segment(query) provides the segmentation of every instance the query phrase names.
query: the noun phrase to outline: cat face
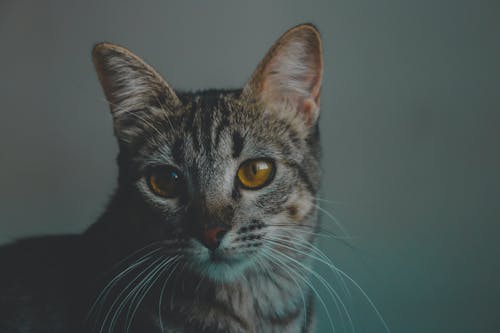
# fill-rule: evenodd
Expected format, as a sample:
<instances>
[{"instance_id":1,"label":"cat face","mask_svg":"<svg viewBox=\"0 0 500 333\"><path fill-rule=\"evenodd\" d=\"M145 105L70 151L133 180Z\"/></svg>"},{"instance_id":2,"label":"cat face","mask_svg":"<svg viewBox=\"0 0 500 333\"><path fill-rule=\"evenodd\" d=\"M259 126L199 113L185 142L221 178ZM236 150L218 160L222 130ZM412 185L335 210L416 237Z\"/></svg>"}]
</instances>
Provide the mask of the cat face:
<instances>
[{"instance_id":1,"label":"cat face","mask_svg":"<svg viewBox=\"0 0 500 333\"><path fill-rule=\"evenodd\" d=\"M272 259L276 251L292 256L294 252L287 253L287 244L311 241L316 222L315 194L319 185L319 136L318 132L319 96L322 71L321 44L317 30L308 24L288 30L273 46L243 89L231 91L210 90L196 93L177 93L148 65L124 48L110 44L99 44L94 48L93 57L97 72L112 111L115 133L120 145L120 179L118 193L123 212L122 223L133 231L133 237L145 243L161 242L169 255L181 257L187 268L213 280L225 281L235 279L247 270L257 270Z\"/></svg>"}]
</instances>

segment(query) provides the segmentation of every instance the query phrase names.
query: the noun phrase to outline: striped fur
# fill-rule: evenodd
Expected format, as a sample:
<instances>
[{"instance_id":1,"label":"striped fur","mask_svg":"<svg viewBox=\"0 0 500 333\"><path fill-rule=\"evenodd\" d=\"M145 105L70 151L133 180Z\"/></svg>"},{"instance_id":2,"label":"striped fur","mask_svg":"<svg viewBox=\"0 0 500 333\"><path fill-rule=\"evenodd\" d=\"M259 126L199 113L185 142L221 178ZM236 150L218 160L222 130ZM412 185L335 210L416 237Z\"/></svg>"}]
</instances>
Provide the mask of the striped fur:
<instances>
[{"instance_id":1,"label":"striped fur","mask_svg":"<svg viewBox=\"0 0 500 333\"><path fill-rule=\"evenodd\" d=\"M98 44L92 56L113 115L115 132L120 145L119 168L119 186L105 214L87 233L90 237L107 239L104 247L108 262L151 244L159 244L158 252L142 260L128 261L130 274L111 287L108 297L101 302L89 326L97 332L124 332L131 314L130 332L177 332L181 333L244 332L308 333L313 329L312 295L304 277L308 274L298 267L296 261L310 267L307 256L291 249L290 241L297 246L315 242L311 232L318 226L314 199L320 183L318 118L319 110L319 95L322 71L321 44L317 30L312 25L301 25L290 30L279 39L261 63L247 85L241 90L209 90L198 92L176 92L149 66L126 49L112 44ZM178 198L166 199L153 194L146 183L145 174L148 169L160 165L170 165L180 170L186 180L185 191ZM269 158L276 164L275 177L269 185L255 191L243 189L236 180L236 173L242 162L256 158ZM196 239L196 230L212 223L222 223L230 228L217 250L217 256ZM143 296L136 313L118 310L112 300L119 300L128 306L126 281L132 281L130 285L148 286L135 295ZM110 313L117 317L112 322Z\"/></svg>"}]
</instances>

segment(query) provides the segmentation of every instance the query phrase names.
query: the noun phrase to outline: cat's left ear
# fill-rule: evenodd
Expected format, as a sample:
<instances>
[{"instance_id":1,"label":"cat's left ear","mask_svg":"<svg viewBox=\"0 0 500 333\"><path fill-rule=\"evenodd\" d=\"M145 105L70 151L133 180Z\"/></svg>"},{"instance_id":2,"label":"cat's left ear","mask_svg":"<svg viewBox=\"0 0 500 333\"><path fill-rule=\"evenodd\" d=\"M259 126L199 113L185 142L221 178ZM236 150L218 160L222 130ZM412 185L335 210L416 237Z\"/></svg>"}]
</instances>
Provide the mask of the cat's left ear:
<instances>
[{"instance_id":1,"label":"cat's left ear","mask_svg":"<svg viewBox=\"0 0 500 333\"><path fill-rule=\"evenodd\" d=\"M295 27L283 34L274 44L260 63L243 91L243 95L254 99L263 104L264 108L273 112L277 112L279 116L287 118L309 128L316 123L319 115L320 99L320 92L323 68L322 49L319 31L312 24L304 24Z\"/></svg>"}]
</instances>

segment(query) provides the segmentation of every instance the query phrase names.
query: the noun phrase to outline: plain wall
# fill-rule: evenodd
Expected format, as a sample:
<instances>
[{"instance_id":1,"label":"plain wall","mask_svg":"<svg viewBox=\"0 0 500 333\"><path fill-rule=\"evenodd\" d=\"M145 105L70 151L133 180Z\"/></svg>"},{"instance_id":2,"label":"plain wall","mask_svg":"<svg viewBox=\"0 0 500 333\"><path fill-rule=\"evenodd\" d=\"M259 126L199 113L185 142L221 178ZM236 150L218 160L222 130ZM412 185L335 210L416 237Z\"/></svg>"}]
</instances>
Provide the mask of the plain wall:
<instances>
[{"instance_id":1,"label":"plain wall","mask_svg":"<svg viewBox=\"0 0 500 333\"><path fill-rule=\"evenodd\" d=\"M500 332L500 226L500 107L499 103L500 53L499 1L245 1L53 1L1 0L0 5L0 242L4 243L20 237L45 234L81 232L99 216L116 184L117 169L114 162L117 150L108 109L91 64L90 51L94 43L106 40L124 45L153 65L177 89L241 87L274 40L288 28L304 21L316 24L323 34L325 70L322 94L323 185L321 207L335 216L349 232L352 249L339 240L325 239L321 248L368 293L394 332L412 333L457 332ZM384 332L371 308L352 284L347 282L353 297L342 296L359 332ZM323 289L322 293L340 332L344 332L335 306ZM318 332L331 332L319 303ZM318 269L338 290L340 286L332 273ZM325 213L322 222L331 223Z\"/></svg>"}]
</instances>

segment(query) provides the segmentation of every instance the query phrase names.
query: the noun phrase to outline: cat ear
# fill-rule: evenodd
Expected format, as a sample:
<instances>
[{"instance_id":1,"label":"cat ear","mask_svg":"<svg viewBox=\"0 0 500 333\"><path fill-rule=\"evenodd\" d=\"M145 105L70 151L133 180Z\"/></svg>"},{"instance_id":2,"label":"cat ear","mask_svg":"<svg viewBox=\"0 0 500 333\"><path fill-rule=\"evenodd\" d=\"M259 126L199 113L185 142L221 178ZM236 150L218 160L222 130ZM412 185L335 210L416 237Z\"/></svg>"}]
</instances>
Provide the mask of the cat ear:
<instances>
[{"instance_id":1,"label":"cat ear","mask_svg":"<svg viewBox=\"0 0 500 333\"><path fill-rule=\"evenodd\" d=\"M92 52L92 56L95 67L113 116L116 134L120 140L130 141L130 135L137 131L135 127L139 125L140 119L150 118L152 113L175 108L180 102L174 91L156 71L142 60L128 50L118 45L107 43L100 43L95 46ZM156 110L150 106L160 106Z\"/></svg>"},{"instance_id":2,"label":"cat ear","mask_svg":"<svg viewBox=\"0 0 500 333\"><path fill-rule=\"evenodd\" d=\"M308 128L315 123L319 115L320 92L323 67L321 41L319 32L313 25L304 24L292 28L281 36L270 49L259 65L244 89L242 94L263 103L266 110L277 112L282 116L297 121Z\"/></svg>"}]
</instances>

